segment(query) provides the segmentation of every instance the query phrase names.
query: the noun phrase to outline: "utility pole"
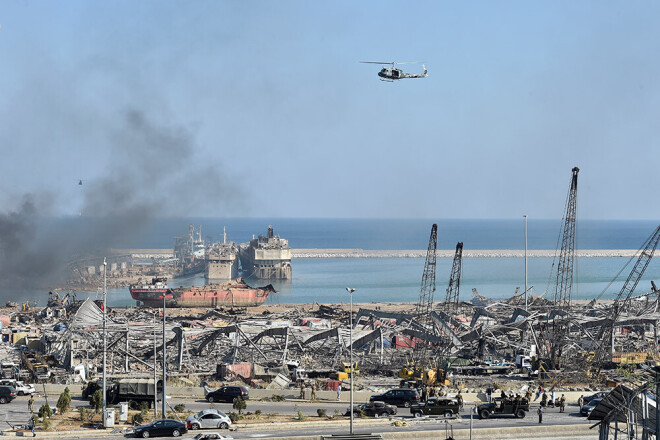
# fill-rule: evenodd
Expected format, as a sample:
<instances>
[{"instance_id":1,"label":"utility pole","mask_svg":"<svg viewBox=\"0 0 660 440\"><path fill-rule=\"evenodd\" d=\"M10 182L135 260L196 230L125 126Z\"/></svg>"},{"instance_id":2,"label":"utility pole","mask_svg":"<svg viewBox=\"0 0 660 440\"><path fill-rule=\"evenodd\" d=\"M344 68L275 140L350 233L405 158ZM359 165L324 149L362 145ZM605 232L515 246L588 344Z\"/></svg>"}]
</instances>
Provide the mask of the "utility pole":
<instances>
[{"instance_id":1,"label":"utility pole","mask_svg":"<svg viewBox=\"0 0 660 440\"><path fill-rule=\"evenodd\" d=\"M346 288L350 295L350 305L349 328L349 341L350 363L350 435L352 436L354 432L353 429L354 414L353 410L354 400L353 401L354 396L353 391L354 387L353 378L354 366L353 362L352 331L353 326L352 315L352 295L356 289L347 287Z\"/></svg>"},{"instance_id":2,"label":"utility pole","mask_svg":"<svg viewBox=\"0 0 660 440\"><path fill-rule=\"evenodd\" d=\"M107 264L105 256L103 263L104 269L104 277L103 300L103 318L102 322L103 330L103 362L102 369L103 367L102 386L102 404L103 426L106 427L107 412L106 379L106 367L107 345L106 323L107 317Z\"/></svg>"},{"instance_id":3,"label":"utility pole","mask_svg":"<svg viewBox=\"0 0 660 440\"><path fill-rule=\"evenodd\" d=\"M162 418L165 419L166 417L166 354L166 293L163 293L163 319L162 323L163 339L163 379L162 390Z\"/></svg>"},{"instance_id":4,"label":"utility pole","mask_svg":"<svg viewBox=\"0 0 660 440\"><path fill-rule=\"evenodd\" d=\"M156 329L156 315L154 312L153 331L154 365L154 419L157 419L158 414L157 401L157 352Z\"/></svg>"}]
</instances>

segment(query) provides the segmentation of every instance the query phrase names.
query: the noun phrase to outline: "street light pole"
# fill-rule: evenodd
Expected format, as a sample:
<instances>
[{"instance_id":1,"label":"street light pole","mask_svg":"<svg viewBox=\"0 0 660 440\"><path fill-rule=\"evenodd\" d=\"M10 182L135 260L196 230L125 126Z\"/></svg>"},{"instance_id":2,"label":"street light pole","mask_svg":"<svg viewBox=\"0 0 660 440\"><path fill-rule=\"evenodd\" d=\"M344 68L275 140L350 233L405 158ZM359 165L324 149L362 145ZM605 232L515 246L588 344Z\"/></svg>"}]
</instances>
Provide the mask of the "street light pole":
<instances>
[{"instance_id":1,"label":"street light pole","mask_svg":"<svg viewBox=\"0 0 660 440\"><path fill-rule=\"evenodd\" d=\"M352 316L352 294L357 289L346 287L346 289L350 295L350 304L349 327L349 341L350 363L350 435L353 435L354 410L353 405L354 407L353 392L354 388L353 381L354 368L353 359L352 336L352 329L353 325Z\"/></svg>"},{"instance_id":2,"label":"street light pole","mask_svg":"<svg viewBox=\"0 0 660 440\"><path fill-rule=\"evenodd\" d=\"M162 324L163 338L163 373L162 396L162 418L166 420L166 356L166 300L166 293L163 293L163 320ZM157 382L155 385L157 388Z\"/></svg>"},{"instance_id":3,"label":"street light pole","mask_svg":"<svg viewBox=\"0 0 660 440\"><path fill-rule=\"evenodd\" d=\"M103 427L106 427L107 396L106 395L106 364L107 342L106 326L107 306L107 279L106 275L107 271L107 263L105 257L103 262L104 272L104 277L103 300L103 344L103 373L102 384L103 388L102 395L102 407L103 423Z\"/></svg>"},{"instance_id":4,"label":"street light pole","mask_svg":"<svg viewBox=\"0 0 660 440\"><path fill-rule=\"evenodd\" d=\"M528 288L527 283L528 285L527 272L527 215L524 215L525 227L525 250L524 257L525 263L524 261L525 273L525 311L529 310L528 309Z\"/></svg>"}]
</instances>

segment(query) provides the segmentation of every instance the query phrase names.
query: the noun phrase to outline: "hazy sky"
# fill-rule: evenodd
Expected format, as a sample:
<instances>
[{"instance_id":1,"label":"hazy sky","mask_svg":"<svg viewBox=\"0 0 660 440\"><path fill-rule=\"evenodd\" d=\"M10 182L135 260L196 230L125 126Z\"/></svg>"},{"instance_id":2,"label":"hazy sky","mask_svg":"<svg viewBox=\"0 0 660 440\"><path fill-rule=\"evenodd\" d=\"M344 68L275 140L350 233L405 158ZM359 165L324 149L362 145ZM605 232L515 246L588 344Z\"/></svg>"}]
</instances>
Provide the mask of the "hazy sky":
<instances>
[{"instance_id":1,"label":"hazy sky","mask_svg":"<svg viewBox=\"0 0 660 440\"><path fill-rule=\"evenodd\" d=\"M659 2L558 1L418 2L384 1L236 1L7 1L0 3L0 207L9 212L29 193L48 201L49 214L107 215L119 210L154 209L169 216L508 218L561 218L573 166L580 166L578 214L581 218L653 219L660 217L657 197L660 54ZM429 78L388 83L377 80L378 66L358 63L362 60L426 62ZM404 69L419 74L422 66L410 65Z\"/></svg>"}]
</instances>

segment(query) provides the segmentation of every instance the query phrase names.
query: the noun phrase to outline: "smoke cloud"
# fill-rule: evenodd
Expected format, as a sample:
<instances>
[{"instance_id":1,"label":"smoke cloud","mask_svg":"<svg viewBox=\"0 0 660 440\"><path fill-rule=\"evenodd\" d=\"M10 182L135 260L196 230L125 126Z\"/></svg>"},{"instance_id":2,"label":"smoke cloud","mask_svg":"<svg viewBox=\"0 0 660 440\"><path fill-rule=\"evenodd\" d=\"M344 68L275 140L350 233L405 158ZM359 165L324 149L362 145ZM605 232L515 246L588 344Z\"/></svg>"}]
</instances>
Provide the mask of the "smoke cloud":
<instances>
[{"instance_id":1,"label":"smoke cloud","mask_svg":"<svg viewBox=\"0 0 660 440\"><path fill-rule=\"evenodd\" d=\"M45 297L46 290L62 283L69 271L68 266L77 260L104 256L109 249L131 240L153 225L155 219L165 217L183 217L204 210L205 206L232 208L232 212L242 209L245 196L228 175L226 167L219 163L209 164L196 155L196 143L194 131L184 126L155 120L142 110L134 107L121 112L119 117L104 126L102 135L107 138L108 149L99 177L84 180L82 186L83 198L80 216L72 218L53 217L54 207L67 201L47 190L37 191L21 196L13 207L0 214L0 301L19 300L21 295Z\"/></svg>"}]
</instances>

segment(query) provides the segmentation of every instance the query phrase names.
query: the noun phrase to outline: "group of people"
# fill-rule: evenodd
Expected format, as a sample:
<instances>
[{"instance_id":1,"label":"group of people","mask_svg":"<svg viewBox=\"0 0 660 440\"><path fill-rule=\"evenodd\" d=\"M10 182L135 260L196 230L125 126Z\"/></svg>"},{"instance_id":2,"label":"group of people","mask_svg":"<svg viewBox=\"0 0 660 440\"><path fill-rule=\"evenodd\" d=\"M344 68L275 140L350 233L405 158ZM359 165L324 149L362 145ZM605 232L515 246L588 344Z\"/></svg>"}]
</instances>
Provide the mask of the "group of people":
<instances>
[{"instance_id":1,"label":"group of people","mask_svg":"<svg viewBox=\"0 0 660 440\"><path fill-rule=\"evenodd\" d=\"M315 381L309 388L311 389L311 393L310 398L311 401L316 401L317 399L318 384ZM304 400L305 398L305 393L306 389L304 381L300 381L300 399ZM340 400L341 392L341 385L338 385L337 396L337 400Z\"/></svg>"},{"instance_id":2,"label":"group of people","mask_svg":"<svg viewBox=\"0 0 660 440\"><path fill-rule=\"evenodd\" d=\"M446 395L446 391L438 387L433 387L427 385L427 386L423 387L419 390L422 401L426 401L431 398L436 397L441 397Z\"/></svg>"},{"instance_id":3,"label":"group of people","mask_svg":"<svg viewBox=\"0 0 660 440\"><path fill-rule=\"evenodd\" d=\"M563 393L559 399L556 398L555 390L551 390L550 397L547 393L540 385L535 400L538 399L539 395L541 396L541 400L540 405L542 408L551 407L560 407L560 412L564 412L566 401L565 395Z\"/></svg>"}]
</instances>

